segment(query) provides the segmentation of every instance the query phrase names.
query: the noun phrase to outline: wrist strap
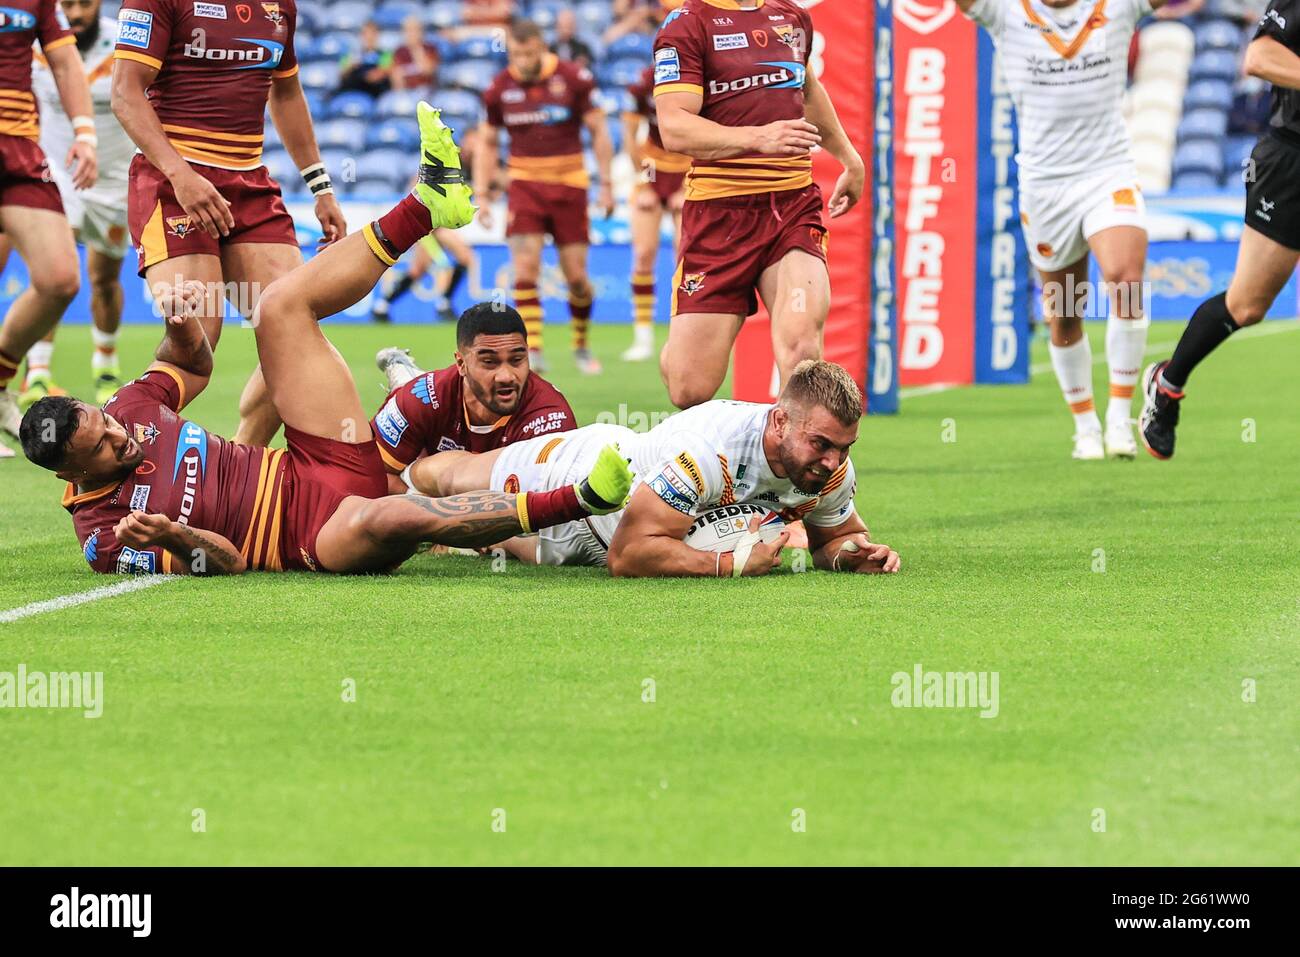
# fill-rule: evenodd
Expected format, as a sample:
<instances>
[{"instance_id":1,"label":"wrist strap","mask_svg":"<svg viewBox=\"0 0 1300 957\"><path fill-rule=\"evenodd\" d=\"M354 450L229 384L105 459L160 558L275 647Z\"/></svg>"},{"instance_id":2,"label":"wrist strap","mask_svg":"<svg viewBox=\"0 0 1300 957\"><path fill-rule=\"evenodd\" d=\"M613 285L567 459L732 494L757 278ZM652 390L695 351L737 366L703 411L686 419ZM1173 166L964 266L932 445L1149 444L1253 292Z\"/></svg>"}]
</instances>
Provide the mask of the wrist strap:
<instances>
[{"instance_id":1,"label":"wrist strap","mask_svg":"<svg viewBox=\"0 0 1300 957\"><path fill-rule=\"evenodd\" d=\"M757 537L752 541L744 540L737 546L733 553L733 563L732 577L741 577L754 546L757 542Z\"/></svg>"},{"instance_id":2,"label":"wrist strap","mask_svg":"<svg viewBox=\"0 0 1300 957\"><path fill-rule=\"evenodd\" d=\"M85 115L71 116L71 124L74 129L89 128L94 129L95 124L92 116Z\"/></svg>"},{"instance_id":3,"label":"wrist strap","mask_svg":"<svg viewBox=\"0 0 1300 957\"><path fill-rule=\"evenodd\" d=\"M313 195L320 195L334 192L329 174L323 162L317 162L301 169L300 173L305 183Z\"/></svg>"},{"instance_id":4,"label":"wrist strap","mask_svg":"<svg viewBox=\"0 0 1300 957\"><path fill-rule=\"evenodd\" d=\"M98 143L97 135L92 132L83 132L75 134L74 141L76 142L85 143L96 147Z\"/></svg>"}]
</instances>

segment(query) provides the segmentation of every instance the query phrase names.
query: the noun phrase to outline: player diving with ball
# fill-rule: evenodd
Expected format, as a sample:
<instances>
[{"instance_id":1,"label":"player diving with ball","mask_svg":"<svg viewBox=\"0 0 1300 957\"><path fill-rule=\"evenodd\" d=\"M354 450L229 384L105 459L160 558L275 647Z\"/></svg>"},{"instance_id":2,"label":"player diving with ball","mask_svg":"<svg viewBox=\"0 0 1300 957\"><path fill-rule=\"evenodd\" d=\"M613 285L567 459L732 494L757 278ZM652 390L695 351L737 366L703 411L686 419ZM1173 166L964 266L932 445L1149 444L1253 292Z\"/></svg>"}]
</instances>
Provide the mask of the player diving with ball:
<instances>
[{"instance_id":1,"label":"player diving with ball","mask_svg":"<svg viewBox=\"0 0 1300 957\"><path fill-rule=\"evenodd\" d=\"M471 547L619 509L633 484L629 466L614 447L597 450L585 475L563 488L511 493L472 491L437 500L421 495L388 496L387 475L349 368L318 326L319 320L360 301L401 254L437 227L461 227L475 214L451 132L427 104L419 105L421 156L417 186L392 210L268 286L253 315L258 352L270 399L286 426L287 450L233 443L180 416L181 410L208 384L213 353L202 323L204 286L188 282L159 297L167 333L146 373L120 389L102 410L68 397L43 397L24 416L19 434L26 457L69 483L64 498L85 556L96 572L234 574L250 569L367 572L392 571L426 542Z\"/></svg>"},{"instance_id":2,"label":"player diving with ball","mask_svg":"<svg viewBox=\"0 0 1300 957\"><path fill-rule=\"evenodd\" d=\"M873 541L854 504L856 482L848 451L857 439L863 401L859 388L842 366L810 358L794 368L777 402L770 405L722 400L709 401L677 414L642 434L618 425L596 424L558 435L541 436L481 454L449 451L418 460L406 474L413 489L432 495L454 494L480 487L501 491L543 491L567 486L599 459L600 450L614 442L631 461L635 479L627 508L544 529L534 538L518 538L506 543L507 551L526 562L560 565L605 565L615 577L698 576L736 577L765 575L781 564L780 552L790 533L764 534L764 518L804 521L815 566L823 570L889 574L901 569L898 552ZM732 507L737 516L752 515L749 528L730 551L695 548L686 539L719 508Z\"/></svg>"}]
</instances>

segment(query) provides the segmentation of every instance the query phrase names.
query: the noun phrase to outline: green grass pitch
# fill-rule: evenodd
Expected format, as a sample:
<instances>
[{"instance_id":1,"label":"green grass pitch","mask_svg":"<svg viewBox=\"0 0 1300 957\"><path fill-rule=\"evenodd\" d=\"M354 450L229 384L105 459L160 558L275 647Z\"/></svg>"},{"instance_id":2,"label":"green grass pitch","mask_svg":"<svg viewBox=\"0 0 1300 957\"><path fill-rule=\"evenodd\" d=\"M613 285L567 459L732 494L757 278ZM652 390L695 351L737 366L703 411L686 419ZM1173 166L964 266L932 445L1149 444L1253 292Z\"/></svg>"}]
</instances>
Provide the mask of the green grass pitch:
<instances>
[{"instance_id":1,"label":"green grass pitch","mask_svg":"<svg viewBox=\"0 0 1300 957\"><path fill-rule=\"evenodd\" d=\"M103 671L104 716L57 710L0 710L5 795L0 805L0 864L1066 864L1109 865L1296 864L1300 859L1300 562L1300 423L1294 323L1238 335L1195 376L1174 462L1076 463L1069 459L1071 424L1050 372L1036 375L1031 386L965 389L905 398L900 417L865 419L855 451L859 508L877 538L902 552L904 573L884 579L786 571L758 581L612 581L595 569L493 569L484 559L420 557L389 578L254 574L233 580L185 580L0 626L0 670ZM96 587L59 504L60 485L23 461L0 461L0 610ZM602 411L655 412L667 402L654 367L618 363L627 328L598 328L595 345L608 364L604 378L580 379L560 349L567 331L551 330L557 381L585 423ZM892 674L924 670L998 672L999 713L891 706ZM370 406L383 395L371 356L383 344L407 344L431 367L450 356L449 328L330 326ZM218 376L189 414L216 432L232 432L238 391L253 362L252 333L230 327L218 355ZM54 370L63 385L88 391L88 331L62 330ZM158 330L129 328L123 354L131 371L144 367ZM1156 323L1150 341L1165 355L1181 328Z\"/></svg>"}]
</instances>

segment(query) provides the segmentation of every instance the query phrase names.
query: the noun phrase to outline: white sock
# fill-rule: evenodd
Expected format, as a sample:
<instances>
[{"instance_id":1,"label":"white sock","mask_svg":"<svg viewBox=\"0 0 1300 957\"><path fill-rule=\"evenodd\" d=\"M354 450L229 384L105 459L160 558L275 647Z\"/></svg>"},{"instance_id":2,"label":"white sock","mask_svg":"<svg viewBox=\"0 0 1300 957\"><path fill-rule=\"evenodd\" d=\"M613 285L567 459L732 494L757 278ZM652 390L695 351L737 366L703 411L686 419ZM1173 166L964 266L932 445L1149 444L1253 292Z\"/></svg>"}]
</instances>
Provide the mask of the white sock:
<instances>
[{"instance_id":1,"label":"white sock","mask_svg":"<svg viewBox=\"0 0 1300 957\"><path fill-rule=\"evenodd\" d=\"M98 371L115 367L119 364L116 348L118 336L117 332L109 333L101 331L93 326L91 332L93 344L95 348L92 358L92 371Z\"/></svg>"},{"instance_id":2,"label":"white sock","mask_svg":"<svg viewBox=\"0 0 1300 957\"><path fill-rule=\"evenodd\" d=\"M1092 355L1088 339L1085 334L1073 345L1062 347L1048 343L1051 361L1064 397L1072 412L1078 432L1099 431L1102 426L1095 410L1092 383Z\"/></svg>"},{"instance_id":3,"label":"white sock","mask_svg":"<svg viewBox=\"0 0 1300 957\"><path fill-rule=\"evenodd\" d=\"M654 343L654 329L653 325L634 325L634 345L641 346L652 347Z\"/></svg>"},{"instance_id":4,"label":"white sock","mask_svg":"<svg viewBox=\"0 0 1300 957\"><path fill-rule=\"evenodd\" d=\"M1106 352L1109 369L1109 399L1106 417L1107 423L1126 422L1131 418L1131 401L1140 372L1149 329L1149 319L1126 320L1112 315L1107 319L1106 342Z\"/></svg>"},{"instance_id":5,"label":"white sock","mask_svg":"<svg viewBox=\"0 0 1300 957\"><path fill-rule=\"evenodd\" d=\"M54 346L52 342L41 340L32 346L29 350L26 357L27 373L29 378L35 374L43 374L48 375L50 368Z\"/></svg>"}]
</instances>

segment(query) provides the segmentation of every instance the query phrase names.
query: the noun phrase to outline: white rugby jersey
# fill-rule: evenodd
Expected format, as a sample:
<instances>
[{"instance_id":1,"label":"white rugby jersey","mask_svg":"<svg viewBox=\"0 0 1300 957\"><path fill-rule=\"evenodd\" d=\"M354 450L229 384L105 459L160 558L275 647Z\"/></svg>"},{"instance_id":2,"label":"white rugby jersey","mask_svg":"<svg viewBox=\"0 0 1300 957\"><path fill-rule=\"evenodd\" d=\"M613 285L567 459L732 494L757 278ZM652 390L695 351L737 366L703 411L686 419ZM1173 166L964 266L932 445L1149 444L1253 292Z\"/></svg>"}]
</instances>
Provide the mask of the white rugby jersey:
<instances>
[{"instance_id":1,"label":"white rugby jersey","mask_svg":"<svg viewBox=\"0 0 1300 957\"><path fill-rule=\"evenodd\" d=\"M997 48L1001 71L1015 105L1019 134L1017 159L1021 181L1038 181L1097 171L1130 163L1129 142L1121 107L1127 76L1128 50L1137 21L1153 11L1148 0L1081 0L1061 10L1048 7L1037 0L976 0L967 14L989 32Z\"/></svg>"},{"instance_id":2,"label":"white rugby jersey","mask_svg":"<svg viewBox=\"0 0 1300 957\"><path fill-rule=\"evenodd\" d=\"M773 475L761 443L771 405L717 399L675 414L656 427L621 443L640 482L649 485L667 504L690 516L724 505L755 502L783 514L788 522L797 519L823 527L838 526L854 514L855 474L851 463L847 458L818 495L798 491L790 481Z\"/></svg>"},{"instance_id":3,"label":"white rugby jersey","mask_svg":"<svg viewBox=\"0 0 1300 957\"><path fill-rule=\"evenodd\" d=\"M128 169L137 147L121 126L111 109L111 76L118 26L116 19L100 16L98 37L89 49L82 54L91 95L97 139L98 178L94 188L76 194L110 206L126 207L128 184ZM74 132L70 120L64 111L52 73L45 58L38 51L33 59L33 89L40 111L40 141L61 194L74 190L64 160L73 142Z\"/></svg>"}]
</instances>

